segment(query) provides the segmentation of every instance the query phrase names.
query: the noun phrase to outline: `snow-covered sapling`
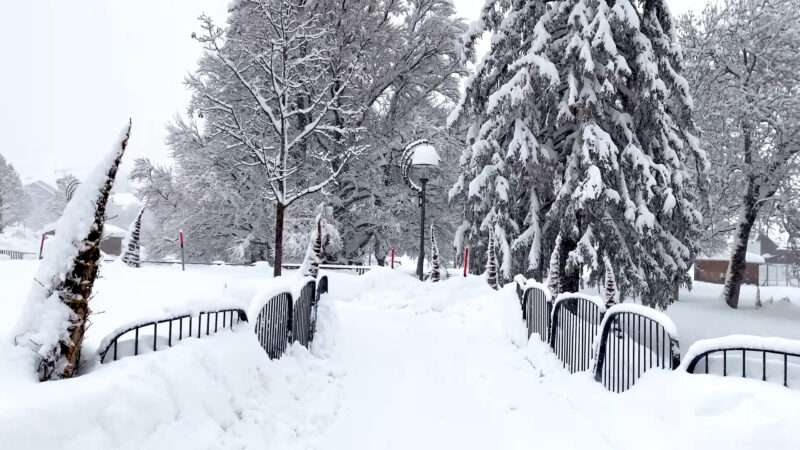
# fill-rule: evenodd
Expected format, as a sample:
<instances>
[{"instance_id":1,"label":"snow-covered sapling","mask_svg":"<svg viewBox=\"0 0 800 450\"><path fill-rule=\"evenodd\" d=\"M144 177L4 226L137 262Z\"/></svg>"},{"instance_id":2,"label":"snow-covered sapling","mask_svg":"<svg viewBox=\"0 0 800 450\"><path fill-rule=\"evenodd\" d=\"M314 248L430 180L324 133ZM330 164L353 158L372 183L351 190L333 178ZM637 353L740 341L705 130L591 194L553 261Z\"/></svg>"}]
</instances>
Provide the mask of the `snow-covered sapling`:
<instances>
[{"instance_id":1,"label":"snow-covered sapling","mask_svg":"<svg viewBox=\"0 0 800 450\"><path fill-rule=\"evenodd\" d=\"M320 214L316 217L315 224L315 229L312 233L311 240L307 249L305 259L303 264L305 276L318 277L319 268L323 255L323 221L322 214Z\"/></svg>"},{"instance_id":2,"label":"snow-covered sapling","mask_svg":"<svg viewBox=\"0 0 800 450\"><path fill-rule=\"evenodd\" d=\"M27 301L14 333L16 344L27 347L36 353L38 375L41 381L71 377L76 374L80 360L81 347L90 313L89 302L101 259L100 243L102 239L107 203L123 156L126 150L131 128L129 123L112 151L77 189L73 197L56 226L56 233L40 266Z\"/></svg>"},{"instance_id":3,"label":"snow-covered sapling","mask_svg":"<svg viewBox=\"0 0 800 450\"><path fill-rule=\"evenodd\" d=\"M435 236L434 227L435 226L431 225L431 269L430 280L433 282L437 282L441 280L441 275L440 258L438 246Z\"/></svg>"},{"instance_id":4,"label":"snow-covered sapling","mask_svg":"<svg viewBox=\"0 0 800 450\"><path fill-rule=\"evenodd\" d=\"M140 267L140 245L141 223L145 208L143 207L130 227L126 239L126 244L122 246L125 250L121 260L128 266L138 268Z\"/></svg>"}]
</instances>

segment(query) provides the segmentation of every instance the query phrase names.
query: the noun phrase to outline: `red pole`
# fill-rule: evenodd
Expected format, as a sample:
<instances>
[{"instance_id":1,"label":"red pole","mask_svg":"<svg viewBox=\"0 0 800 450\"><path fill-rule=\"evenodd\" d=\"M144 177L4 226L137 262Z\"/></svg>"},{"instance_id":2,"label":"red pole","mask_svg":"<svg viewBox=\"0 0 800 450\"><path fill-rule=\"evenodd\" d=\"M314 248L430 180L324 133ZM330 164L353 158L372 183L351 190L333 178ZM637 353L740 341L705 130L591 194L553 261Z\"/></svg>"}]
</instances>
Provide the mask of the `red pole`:
<instances>
[{"instance_id":1,"label":"red pole","mask_svg":"<svg viewBox=\"0 0 800 450\"><path fill-rule=\"evenodd\" d=\"M184 234L182 230L180 230L179 233L180 247L181 251L181 255L182 271L185 271L185 261L184 240Z\"/></svg>"},{"instance_id":2,"label":"red pole","mask_svg":"<svg viewBox=\"0 0 800 450\"><path fill-rule=\"evenodd\" d=\"M395 255L395 249L393 246L390 250L390 265L391 269L394 269Z\"/></svg>"},{"instance_id":3,"label":"red pole","mask_svg":"<svg viewBox=\"0 0 800 450\"><path fill-rule=\"evenodd\" d=\"M40 244L39 260L40 258L40 261L43 257L43 249L46 237L46 234L42 234Z\"/></svg>"},{"instance_id":4,"label":"red pole","mask_svg":"<svg viewBox=\"0 0 800 450\"><path fill-rule=\"evenodd\" d=\"M467 277L468 272L469 250L468 246L464 248L463 270L463 277Z\"/></svg>"}]
</instances>

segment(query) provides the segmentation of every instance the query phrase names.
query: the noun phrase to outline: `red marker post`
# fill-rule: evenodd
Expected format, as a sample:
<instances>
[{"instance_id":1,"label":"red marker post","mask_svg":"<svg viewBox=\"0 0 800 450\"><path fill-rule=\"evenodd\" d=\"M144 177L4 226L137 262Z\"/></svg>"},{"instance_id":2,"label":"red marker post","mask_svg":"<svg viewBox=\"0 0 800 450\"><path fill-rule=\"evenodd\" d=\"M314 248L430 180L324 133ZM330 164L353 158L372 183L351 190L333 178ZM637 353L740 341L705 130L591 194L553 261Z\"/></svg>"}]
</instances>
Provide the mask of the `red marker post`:
<instances>
[{"instance_id":1,"label":"red marker post","mask_svg":"<svg viewBox=\"0 0 800 450\"><path fill-rule=\"evenodd\" d=\"M393 269L394 269L395 256L395 250L393 246L390 250L390 268Z\"/></svg>"},{"instance_id":2,"label":"red marker post","mask_svg":"<svg viewBox=\"0 0 800 450\"><path fill-rule=\"evenodd\" d=\"M468 272L469 250L468 246L464 248L463 267L463 277L467 277Z\"/></svg>"},{"instance_id":3,"label":"red marker post","mask_svg":"<svg viewBox=\"0 0 800 450\"><path fill-rule=\"evenodd\" d=\"M185 271L185 261L184 240L184 234L182 230L179 231L179 236L181 255L182 271Z\"/></svg>"}]
</instances>

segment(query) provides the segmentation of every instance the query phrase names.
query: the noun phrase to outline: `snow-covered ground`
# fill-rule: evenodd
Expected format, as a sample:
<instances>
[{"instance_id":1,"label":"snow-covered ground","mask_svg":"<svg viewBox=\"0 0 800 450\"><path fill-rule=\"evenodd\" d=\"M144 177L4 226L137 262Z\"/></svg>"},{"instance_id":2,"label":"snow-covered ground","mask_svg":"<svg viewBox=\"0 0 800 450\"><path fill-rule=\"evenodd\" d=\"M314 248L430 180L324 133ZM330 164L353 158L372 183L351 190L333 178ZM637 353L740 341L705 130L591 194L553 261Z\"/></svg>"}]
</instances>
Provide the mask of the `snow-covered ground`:
<instances>
[{"instance_id":1,"label":"snow-covered ground","mask_svg":"<svg viewBox=\"0 0 800 450\"><path fill-rule=\"evenodd\" d=\"M296 344L281 360L269 361L247 328L206 338L185 340L172 349L103 365L75 379L37 384L30 375L28 357L5 340L0 345L0 447L14 449L213 449L488 449L543 448L554 449L800 449L800 392L756 381L656 371L647 374L633 389L623 394L608 393L587 374L568 375L535 335L528 344L512 285L495 293L479 277L455 277L439 284L421 283L401 271L377 269L361 277L330 272L330 292L321 303L318 335L310 352ZM245 305L273 282L266 267L193 267L183 274L177 266L150 266L137 270L114 265L105 267L93 301L94 323L89 335L89 348L119 323L167 311L231 304ZM12 317L25 293L36 266L25 262L2 262L0 266L4 311ZM700 295L694 302L683 297L682 308L713 316ZM0 336L13 327L13 318L2 317ZM757 321L769 308L745 313ZM675 319L684 338L683 319Z\"/></svg>"}]
</instances>

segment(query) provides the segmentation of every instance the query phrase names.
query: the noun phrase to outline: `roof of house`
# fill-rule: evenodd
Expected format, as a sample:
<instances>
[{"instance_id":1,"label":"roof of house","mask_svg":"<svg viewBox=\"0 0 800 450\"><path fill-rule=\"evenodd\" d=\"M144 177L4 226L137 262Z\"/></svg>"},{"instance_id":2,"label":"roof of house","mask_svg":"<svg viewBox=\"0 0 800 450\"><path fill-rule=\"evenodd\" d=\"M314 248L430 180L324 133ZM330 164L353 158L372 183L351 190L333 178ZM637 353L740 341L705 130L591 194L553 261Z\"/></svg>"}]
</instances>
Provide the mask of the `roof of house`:
<instances>
[{"instance_id":1,"label":"roof of house","mask_svg":"<svg viewBox=\"0 0 800 450\"><path fill-rule=\"evenodd\" d=\"M696 259L698 260L713 261L727 261L731 258L729 254L716 254L718 255L706 256L698 256ZM764 257L755 253L747 252L746 255L746 262L756 264L764 264L766 261Z\"/></svg>"}]
</instances>

